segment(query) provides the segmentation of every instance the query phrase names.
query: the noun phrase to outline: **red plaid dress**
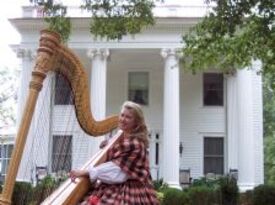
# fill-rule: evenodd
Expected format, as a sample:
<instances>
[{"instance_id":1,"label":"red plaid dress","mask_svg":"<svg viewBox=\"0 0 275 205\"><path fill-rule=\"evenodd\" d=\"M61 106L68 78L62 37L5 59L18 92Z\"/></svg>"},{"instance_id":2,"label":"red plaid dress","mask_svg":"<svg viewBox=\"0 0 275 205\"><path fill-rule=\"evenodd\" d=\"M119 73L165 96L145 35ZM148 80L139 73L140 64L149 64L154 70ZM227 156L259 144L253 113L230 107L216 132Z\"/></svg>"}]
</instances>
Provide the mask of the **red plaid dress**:
<instances>
[{"instance_id":1,"label":"red plaid dress","mask_svg":"<svg viewBox=\"0 0 275 205\"><path fill-rule=\"evenodd\" d=\"M126 182L119 184L106 184L102 183L94 188L92 195L100 198L98 205L159 205L159 201L157 200L156 193L152 185L151 177L149 169L148 153L146 148L143 142L133 136L128 138L123 138L111 148L108 152L107 161L112 161L117 165L127 174L129 178Z\"/></svg>"}]
</instances>

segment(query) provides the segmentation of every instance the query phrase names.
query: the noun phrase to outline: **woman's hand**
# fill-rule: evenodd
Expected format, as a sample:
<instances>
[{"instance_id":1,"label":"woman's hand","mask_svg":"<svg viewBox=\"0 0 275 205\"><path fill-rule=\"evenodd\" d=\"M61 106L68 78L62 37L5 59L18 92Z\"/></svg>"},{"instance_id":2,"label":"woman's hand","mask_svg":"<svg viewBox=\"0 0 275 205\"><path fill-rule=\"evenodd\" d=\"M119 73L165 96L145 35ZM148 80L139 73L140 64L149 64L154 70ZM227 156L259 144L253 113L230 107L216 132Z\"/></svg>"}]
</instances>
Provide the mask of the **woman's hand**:
<instances>
[{"instance_id":1,"label":"woman's hand","mask_svg":"<svg viewBox=\"0 0 275 205\"><path fill-rule=\"evenodd\" d=\"M99 146L101 150L102 149L108 144L108 140L103 140Z\"/></svg>"},{"instance_id":2,"label":"woman's hand","mask_svg":"<svg viewBox=\"0 0 275 205\"><path fill-rule=\"evenodd\" d=\"M75 182L75 179L81 177L85 177L89 176L89 175L88 171L84 170L71 170L69 174L70 177L72 182Z\"/></svg>"}]
</instances>

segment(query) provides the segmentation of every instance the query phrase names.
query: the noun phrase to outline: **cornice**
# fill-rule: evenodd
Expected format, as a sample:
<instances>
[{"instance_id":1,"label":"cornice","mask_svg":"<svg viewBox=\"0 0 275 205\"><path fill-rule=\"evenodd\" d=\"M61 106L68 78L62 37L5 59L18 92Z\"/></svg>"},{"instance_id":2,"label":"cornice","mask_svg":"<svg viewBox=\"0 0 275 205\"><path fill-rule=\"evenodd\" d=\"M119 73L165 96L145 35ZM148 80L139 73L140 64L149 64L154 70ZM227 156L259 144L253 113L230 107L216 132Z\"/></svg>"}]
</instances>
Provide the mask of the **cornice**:
<instances>
[{"instance_id":1,"label":"cornice","mask_svg":"<svg viewBox=\"0 0 275 205\"><path fill-rule=\"evenodd\" d=\"M170 31L179 31L181 32L188 29L189 28L194 25L201 20L201 18L191 17L157 17L155 25L148 27L143 30L143 32L149 32ZM21 33L32 30L36 31L37 30L41 30L47 27L46 21L45 23L42 18L32 18L29 17L25 18L17 18L9 19L9 20L14 27ZM72 25L72 29L75 30L85 31L89 32L89 30L90 18L86 17L82 18L78 17L73 17L75 18L71 18Z\"/></svg>"}]
</instances>

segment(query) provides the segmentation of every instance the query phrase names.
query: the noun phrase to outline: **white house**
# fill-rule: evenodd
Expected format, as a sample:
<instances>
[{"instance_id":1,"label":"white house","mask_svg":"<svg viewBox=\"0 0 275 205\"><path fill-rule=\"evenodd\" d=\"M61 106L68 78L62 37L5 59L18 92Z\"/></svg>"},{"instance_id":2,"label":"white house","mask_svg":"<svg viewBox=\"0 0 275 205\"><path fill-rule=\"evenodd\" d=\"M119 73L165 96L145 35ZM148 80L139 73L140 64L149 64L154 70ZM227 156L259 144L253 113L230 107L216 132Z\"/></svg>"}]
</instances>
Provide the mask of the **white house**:
<instances>
[{"instance_id":1,"label":"white house","mask_svg":"<svg viewBox=\"0 0 275 205\"><path fill-rule=\"evenodd\" d=\"M154 179L162 178L170 185L176 187L180 186L180 173L189 173L192 179L199 178L209 173L223 175L231 172L237 174L239 187L243 190L249 189L263 182L263 170L262 91L261 76L256 74L261 64L254 62L252 69L243 69L231 74L223 74L212 69L195 75L183 71L179 64L178 49L182 48L181 35L199 21L208 9L202 6L179 6L167 5L156 7L155 12L157 18L155 26L145 29L141 33L134 36L127 36L118 41L95 40L89 32L89 20L83 12L79 18L76 8L70 7L69 12L73 26L72 35L68 44L79 57L81 61L85 66L89 78L92 103L91 107L96 118L101 119L111 114L117 114L123 102L128 99L140 102L143 106L147 122L151 132L150 157L152 175ZM66 88L61 76L50 73L47 78L40 95L18 176L22 180L35 180L36 168L46 167L48 172L53 173L63 170L79 167L97 151L99 142L104 140L87 136L80 128L75 118L74 109L69 97L71 92ZM36 9L31 7L24 7L22 18L10 19L11 23L20 32L22 39L20 44L13 46L22 62L21 88L19 98L19 120L22 113L23 107L28 91L28 86L39 40L39 31L44 28L45 24ZM57 162L66 162L62 166Z\"/></svg>"}]
</instances>

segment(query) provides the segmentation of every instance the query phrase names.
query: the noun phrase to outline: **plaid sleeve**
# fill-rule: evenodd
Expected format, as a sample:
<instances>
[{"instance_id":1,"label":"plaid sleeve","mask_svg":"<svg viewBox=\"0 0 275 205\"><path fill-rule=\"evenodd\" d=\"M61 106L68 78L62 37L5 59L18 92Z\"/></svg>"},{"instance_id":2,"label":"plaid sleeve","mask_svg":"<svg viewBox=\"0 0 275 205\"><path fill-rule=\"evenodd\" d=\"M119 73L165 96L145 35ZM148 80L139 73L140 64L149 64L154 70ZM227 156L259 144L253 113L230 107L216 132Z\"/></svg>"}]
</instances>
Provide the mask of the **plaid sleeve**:
<instances>
[{"instance_id":1,"label":"plaid sleeve","mask_svg":"<svg viewBox=\"0 0 275 205\"><path fill-rule=\"evenodd\" d=\"M147 168L146 160L147 154L146 149L143 143L138 140L138 139L133 138L131 139L126 139L124 140L116 146L115 145L113 155L111 161L112 161L117 165L128 175L130 179L138 180L142 182L146 180L149 175L149 171Z\"/></svg>"}]
</instances>

